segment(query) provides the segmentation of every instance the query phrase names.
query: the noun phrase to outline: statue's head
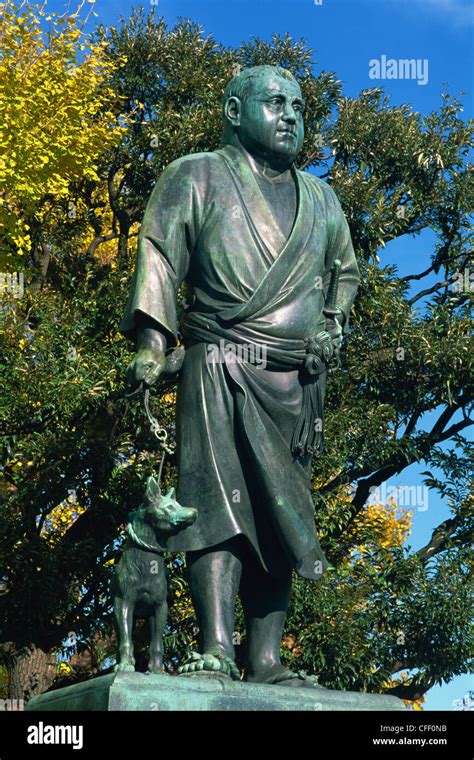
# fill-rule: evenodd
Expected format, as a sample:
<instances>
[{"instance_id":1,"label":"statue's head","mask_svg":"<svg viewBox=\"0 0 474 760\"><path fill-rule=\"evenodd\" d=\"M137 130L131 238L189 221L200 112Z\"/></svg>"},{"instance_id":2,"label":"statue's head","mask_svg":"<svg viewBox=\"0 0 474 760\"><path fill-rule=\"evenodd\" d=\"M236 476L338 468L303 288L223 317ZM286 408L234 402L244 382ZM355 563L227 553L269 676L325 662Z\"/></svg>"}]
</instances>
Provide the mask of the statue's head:
<instances>
[{"instance_id":1,"label":"statue's head","mask_svg":"<svg viewBox=\"0 0 474 760\"><path fill-rule=\"evenodd\" d=\"M300 150L304 139L303 109L304 103L298 82L288 70L276 66L262 65L243 70L229 82L224 93L223 106L224 128L222 144L241 144L251 155L261 158L278 167L291 164Z\"/></svg>"}]
</instances>

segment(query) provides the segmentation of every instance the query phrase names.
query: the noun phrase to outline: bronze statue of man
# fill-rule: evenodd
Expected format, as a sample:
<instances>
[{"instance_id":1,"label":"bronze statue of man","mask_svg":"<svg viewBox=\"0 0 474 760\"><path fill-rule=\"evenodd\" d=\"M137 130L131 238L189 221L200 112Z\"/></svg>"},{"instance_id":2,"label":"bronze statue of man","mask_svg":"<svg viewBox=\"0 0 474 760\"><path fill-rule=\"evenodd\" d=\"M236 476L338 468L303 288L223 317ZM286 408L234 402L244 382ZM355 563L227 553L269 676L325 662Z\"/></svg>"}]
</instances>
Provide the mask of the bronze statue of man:
<instances>
[{"instance_id":1,"label":"bronze statue of man","mask_svg":"<svg viewBox=\"0 0 474 760\"><path fill-rule=\"evenodd\" d=\"M185 551L190 591L200 631L200 650L180 670L187 673L221 672L235 678L233 635L236 597L240 594L248 636L248 661L244 675L247 681L300 686L312 685L300 674L293 673L280 662L280 645L291 592L292 571L309 580L320 580L328 565L315 532L310 473L312 455L322 443L321 425L328 358L340 345L360 279L347 222L332 188L314 176L296 169L294 161L302 146L304 101L297 81L287 70L268 65L243 70L229 82L224 95L222 148L212 152L187 155L171 163L159 177L147 206L139 237L135 277L120 331L137 342L138 351L127 372L130 385L153 385L165 369L165 354L181 340L186 352L178 383L176 425L178 474L177 497L181 504L198 508L198 520L166 543L168 551ZM337 303L338 314L328 319L323 310L335 259L340 261ZM177 325L176 292L186 282L188 307Z\"/></svg>"}]
</instances>

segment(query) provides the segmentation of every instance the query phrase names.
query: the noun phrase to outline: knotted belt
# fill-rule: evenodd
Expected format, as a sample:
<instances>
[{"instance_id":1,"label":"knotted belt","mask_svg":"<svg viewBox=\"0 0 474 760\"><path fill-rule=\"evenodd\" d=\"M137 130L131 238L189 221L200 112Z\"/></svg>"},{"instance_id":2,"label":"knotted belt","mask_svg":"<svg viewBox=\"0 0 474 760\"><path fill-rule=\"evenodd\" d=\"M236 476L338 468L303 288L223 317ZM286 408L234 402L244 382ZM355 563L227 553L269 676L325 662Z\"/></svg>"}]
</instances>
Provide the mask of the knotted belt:
<instances>
[{"instance_id":1,"label":"knotted belt","mask_svg":"<svg viewBox=\"0 0 474 760\"><path fill-rule=\"evenodd\" d=\"M255 335L246 330L244 325L223 326L219 322L217 315L188 312L182 321L181 332L185 342L215 344L223 339L231 345L264 348L268 369L284 371L299 368L303 392L302 406L291 441L291 451L298 457L322 451L324 443L323 425L324 405L321 375L326 371L334 351L331 337L327 332L322 331L303 340L287 340L277 341L273 338L266 342L255 340ZM251 357L263 355L261 351L246 351L245 363L257 364Z\"/></svg>"}]
</instances>

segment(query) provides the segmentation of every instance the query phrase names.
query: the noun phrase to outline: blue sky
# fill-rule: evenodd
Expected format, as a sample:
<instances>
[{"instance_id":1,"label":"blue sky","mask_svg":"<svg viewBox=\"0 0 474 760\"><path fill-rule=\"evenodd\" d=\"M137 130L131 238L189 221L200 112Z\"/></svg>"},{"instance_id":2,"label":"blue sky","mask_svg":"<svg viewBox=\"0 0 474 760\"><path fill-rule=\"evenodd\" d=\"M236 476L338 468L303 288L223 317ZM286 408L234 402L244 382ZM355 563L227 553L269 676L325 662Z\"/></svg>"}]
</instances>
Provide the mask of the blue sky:
<instances>
[{"instance_id":1,"label":"blue sky","mask_svg":"<svg viewBox=\"0 0 474 760\"><path fill-rule=\"evenodd\" d=\"M443 84L447 83L451 94L467 93L463 98L466 116L472 116L473 94L473 51L474 7L470 0L321 0L175 0L158 0L154 10L172 26L180 16L195 20L224 45L236 45L253 35L269 39L274 32L282 34L287 32L295 39L304 38L314 51L316 74L320 69L333 70L342 81L346 95L356 96L365 88L382 85L395 104L408 103L422 115L440 107ZM429 230L416 238L400 238L380 253L381 263L396 263L403 275L427 268L435 237ZM413 532L408 543L416 550L430 539L433 528L449 516L449 512L436 493L429 491L427 504L407 505L415 507ZM417 59L424 68L423 85L415 79L389 79L374 81L369 75L371 60L390 59ZM467 689L474 689L473 680L465 676L453 680L450 684L433 688L428 695L425 709L453 709L453 700L462 698ZM97 0L94 7L97 17L90 16L91 23L99 21L106 25L115 25L120 15L127 17L138 3L130 0ZM421 486L424 466L411 466L389 483L402 486ZM64 12L66 0L49 0L47 8ZM142 6L150 6L149 0L143 0Z\"/></svg>"}]
</instances>

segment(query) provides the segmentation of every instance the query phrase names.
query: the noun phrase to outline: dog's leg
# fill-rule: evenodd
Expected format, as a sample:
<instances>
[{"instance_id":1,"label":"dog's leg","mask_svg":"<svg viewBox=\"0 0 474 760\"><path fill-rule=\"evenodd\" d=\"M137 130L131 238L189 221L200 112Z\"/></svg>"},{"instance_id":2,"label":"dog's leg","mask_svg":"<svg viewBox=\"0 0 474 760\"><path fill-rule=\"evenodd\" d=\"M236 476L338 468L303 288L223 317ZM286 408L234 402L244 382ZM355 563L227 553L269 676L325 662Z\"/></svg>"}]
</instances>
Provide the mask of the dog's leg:
<instances>
[{"instance_id":1,"label":"dog's leg","mask_svg":"<svg viewBox=\"0 0 474 760\"><path fill-rule=\"evenodd\" d=\"M168 613L168 606L166 600L156 606L154 612L149 618L150 624L150 638L149 661L148 668L151 673L162 673L163 651L163 632L166 624Z\"/></svg>"},{"instance_id":2,"label":"dog's leg","mask_svg":"<svg viewBox=\"0 0 474 760\"><path fill-rule=\"evenodd\" d=\"M133 604L128 600L116 597L114 601L114 614L118 632L119 644L119 661L114 668L115 671L135 671L135 662L133 648L132 632L133 622Z\"/></svg>"}]
</instances>

